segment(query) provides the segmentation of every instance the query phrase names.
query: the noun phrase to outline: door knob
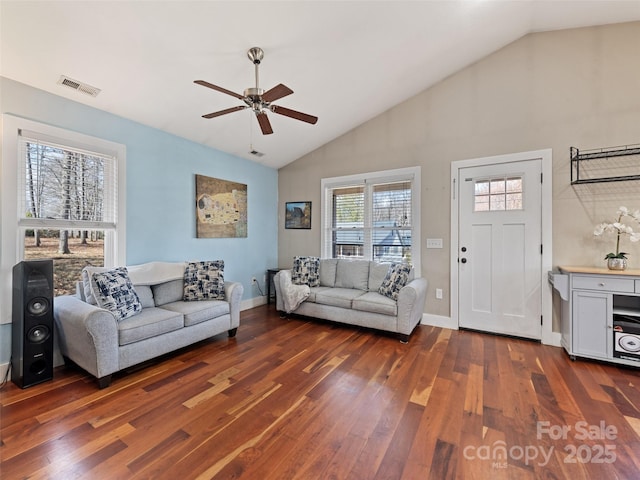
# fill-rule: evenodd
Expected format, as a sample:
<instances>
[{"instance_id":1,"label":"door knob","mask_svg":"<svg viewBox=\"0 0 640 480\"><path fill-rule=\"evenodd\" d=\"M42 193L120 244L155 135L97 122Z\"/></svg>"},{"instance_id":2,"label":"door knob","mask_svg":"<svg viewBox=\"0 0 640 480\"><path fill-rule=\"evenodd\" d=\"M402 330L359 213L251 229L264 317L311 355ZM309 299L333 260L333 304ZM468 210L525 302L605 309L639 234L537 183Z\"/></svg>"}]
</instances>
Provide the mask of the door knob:
<instances>
[{"instance_id":1,"label":"door knob","mask_svg":"<svg viewBox=\"0 0 640 480\"><path fill-rule=\"evenodd\" d=\"M467 259L465 258L461 258L461 263L466 263L467 261Z\"/></svg>"},{"instance_id":2,"label":"door knob","mask_svg":"<svg viewBox=\"0 0 640 480\"><path fill-rule=\"evenodd\" d=\"M461 250L462 252L466 252L467 250L467 248L466 247L462 247Z\"/></svg>"}]
</instances>

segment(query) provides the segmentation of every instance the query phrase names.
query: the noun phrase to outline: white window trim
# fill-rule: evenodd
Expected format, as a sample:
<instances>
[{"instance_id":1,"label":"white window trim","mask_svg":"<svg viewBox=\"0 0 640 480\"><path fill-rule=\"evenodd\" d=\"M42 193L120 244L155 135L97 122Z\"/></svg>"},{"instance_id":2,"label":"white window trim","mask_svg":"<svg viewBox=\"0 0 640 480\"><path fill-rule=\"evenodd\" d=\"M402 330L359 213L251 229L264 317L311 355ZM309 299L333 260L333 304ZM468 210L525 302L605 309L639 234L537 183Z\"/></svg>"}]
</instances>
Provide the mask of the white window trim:
<instances>
[{"instance_id":1,"label":"white window trim","mask_svg":"<svg viewBox=\"0 0 640 480\"><path fill-rule=\"evenodd\" d=\"M18 202L18 154L20 130L26 130L55 139L59 143L72 147L85 149L93 152L115 157L117 161L117 193L118 197L117 212L117 223L114 241L105 241L105 266L125 265L126 259L126 146L121 144L10 115L4 114L2 118L2 158L0 162L1 181L0 210L2 228L0 242L0 324L11 322L12 286L12 272L13 266L23 260L24 248L24 238L18 226L19 221Z\"/></svg>"},{"instance_id":2,"label":"white window trim","mask_svg":"<svg viewBox=\"0 0 640 480\"><path fill-rule=\"evenodd\" d=\"M328 216L331 211L331 197L327 195L327 189L357 184L376 183L382 183L407 180L412 182L412 203L411 208L412 220L412 263L416 277L421 277L421 235L420 214L421 166L397 169L321 179L321 258L331 258L332 252L332 246L327 227L329 220Z\"/></svg>"}]
</instances>

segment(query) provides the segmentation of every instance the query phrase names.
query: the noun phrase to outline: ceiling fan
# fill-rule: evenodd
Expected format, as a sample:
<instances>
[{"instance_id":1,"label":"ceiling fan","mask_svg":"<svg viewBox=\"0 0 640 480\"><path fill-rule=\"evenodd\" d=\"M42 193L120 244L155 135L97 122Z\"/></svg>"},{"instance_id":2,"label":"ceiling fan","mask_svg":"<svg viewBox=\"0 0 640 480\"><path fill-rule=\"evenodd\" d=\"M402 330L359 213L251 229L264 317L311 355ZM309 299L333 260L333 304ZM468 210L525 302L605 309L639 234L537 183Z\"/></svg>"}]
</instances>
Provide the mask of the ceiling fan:
<instances>
[{"instance_id":1,"label":"ceiling fan","mask_svg":"<svg viewBox=\"0 0 640 480\"><path fill-rule=\"evenodd\" d=\"M262 49L258 47L253 47L247 51L248 57L255 66L255 72L256 84L254 88L248 88L244 90L244 96L202 80L195 80L194 83L201 85L237 98L243 101L247 105L242 105L203 115L203 118L212 118L246 109L251 108L255 114L263 134L265 135L272 134L273 130L266 113L268 111L312 124L316 123L318 119L317 117L283 107L270 103L293 93L291 89L282 84L279 84L269 90L265 91L259 87L259 80L258 67L264 57L264 53Z\"/></svg>"}]
</instances>

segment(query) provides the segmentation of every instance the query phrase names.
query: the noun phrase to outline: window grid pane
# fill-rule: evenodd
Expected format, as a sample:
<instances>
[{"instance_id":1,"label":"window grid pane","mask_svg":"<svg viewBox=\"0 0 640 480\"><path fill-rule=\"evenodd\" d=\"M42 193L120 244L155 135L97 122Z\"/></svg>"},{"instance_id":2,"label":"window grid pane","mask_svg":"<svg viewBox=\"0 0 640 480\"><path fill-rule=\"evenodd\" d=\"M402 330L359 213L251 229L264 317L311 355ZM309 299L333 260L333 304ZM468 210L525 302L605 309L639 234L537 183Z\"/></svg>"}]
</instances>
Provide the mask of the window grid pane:
<instances>
[{"instance_id":1,"label":"window grid pane","mask_svg":"<svg viewBox=\"0 0 640 480\"><path fill-rule=\"evenodd\" d=\"M479 180L474 183L474 212L521 210L523 209L523 181L522 177L504 177L502 178L495 178L488 180Z\"/></svg>"}]
</instances>

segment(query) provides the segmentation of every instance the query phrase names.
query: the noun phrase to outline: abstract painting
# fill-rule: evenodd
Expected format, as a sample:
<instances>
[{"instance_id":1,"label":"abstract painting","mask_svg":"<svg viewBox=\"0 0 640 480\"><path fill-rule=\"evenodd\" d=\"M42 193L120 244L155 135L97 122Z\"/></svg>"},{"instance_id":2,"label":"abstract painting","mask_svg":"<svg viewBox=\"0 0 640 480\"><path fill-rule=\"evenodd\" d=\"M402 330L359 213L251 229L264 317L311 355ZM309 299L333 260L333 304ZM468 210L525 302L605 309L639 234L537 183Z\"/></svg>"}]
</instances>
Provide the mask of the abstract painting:
<instances>
[{"instance_id":1,"label":"abstract painting","mask_svg":"<svg viewBox=\"0 0 640 480\"><path fill-rule=\"evenodd\" d=\"M197 238L232 238L247 237L247 185L216 178L196 174L196 224Z\"/></svg>"}]
</instances>

